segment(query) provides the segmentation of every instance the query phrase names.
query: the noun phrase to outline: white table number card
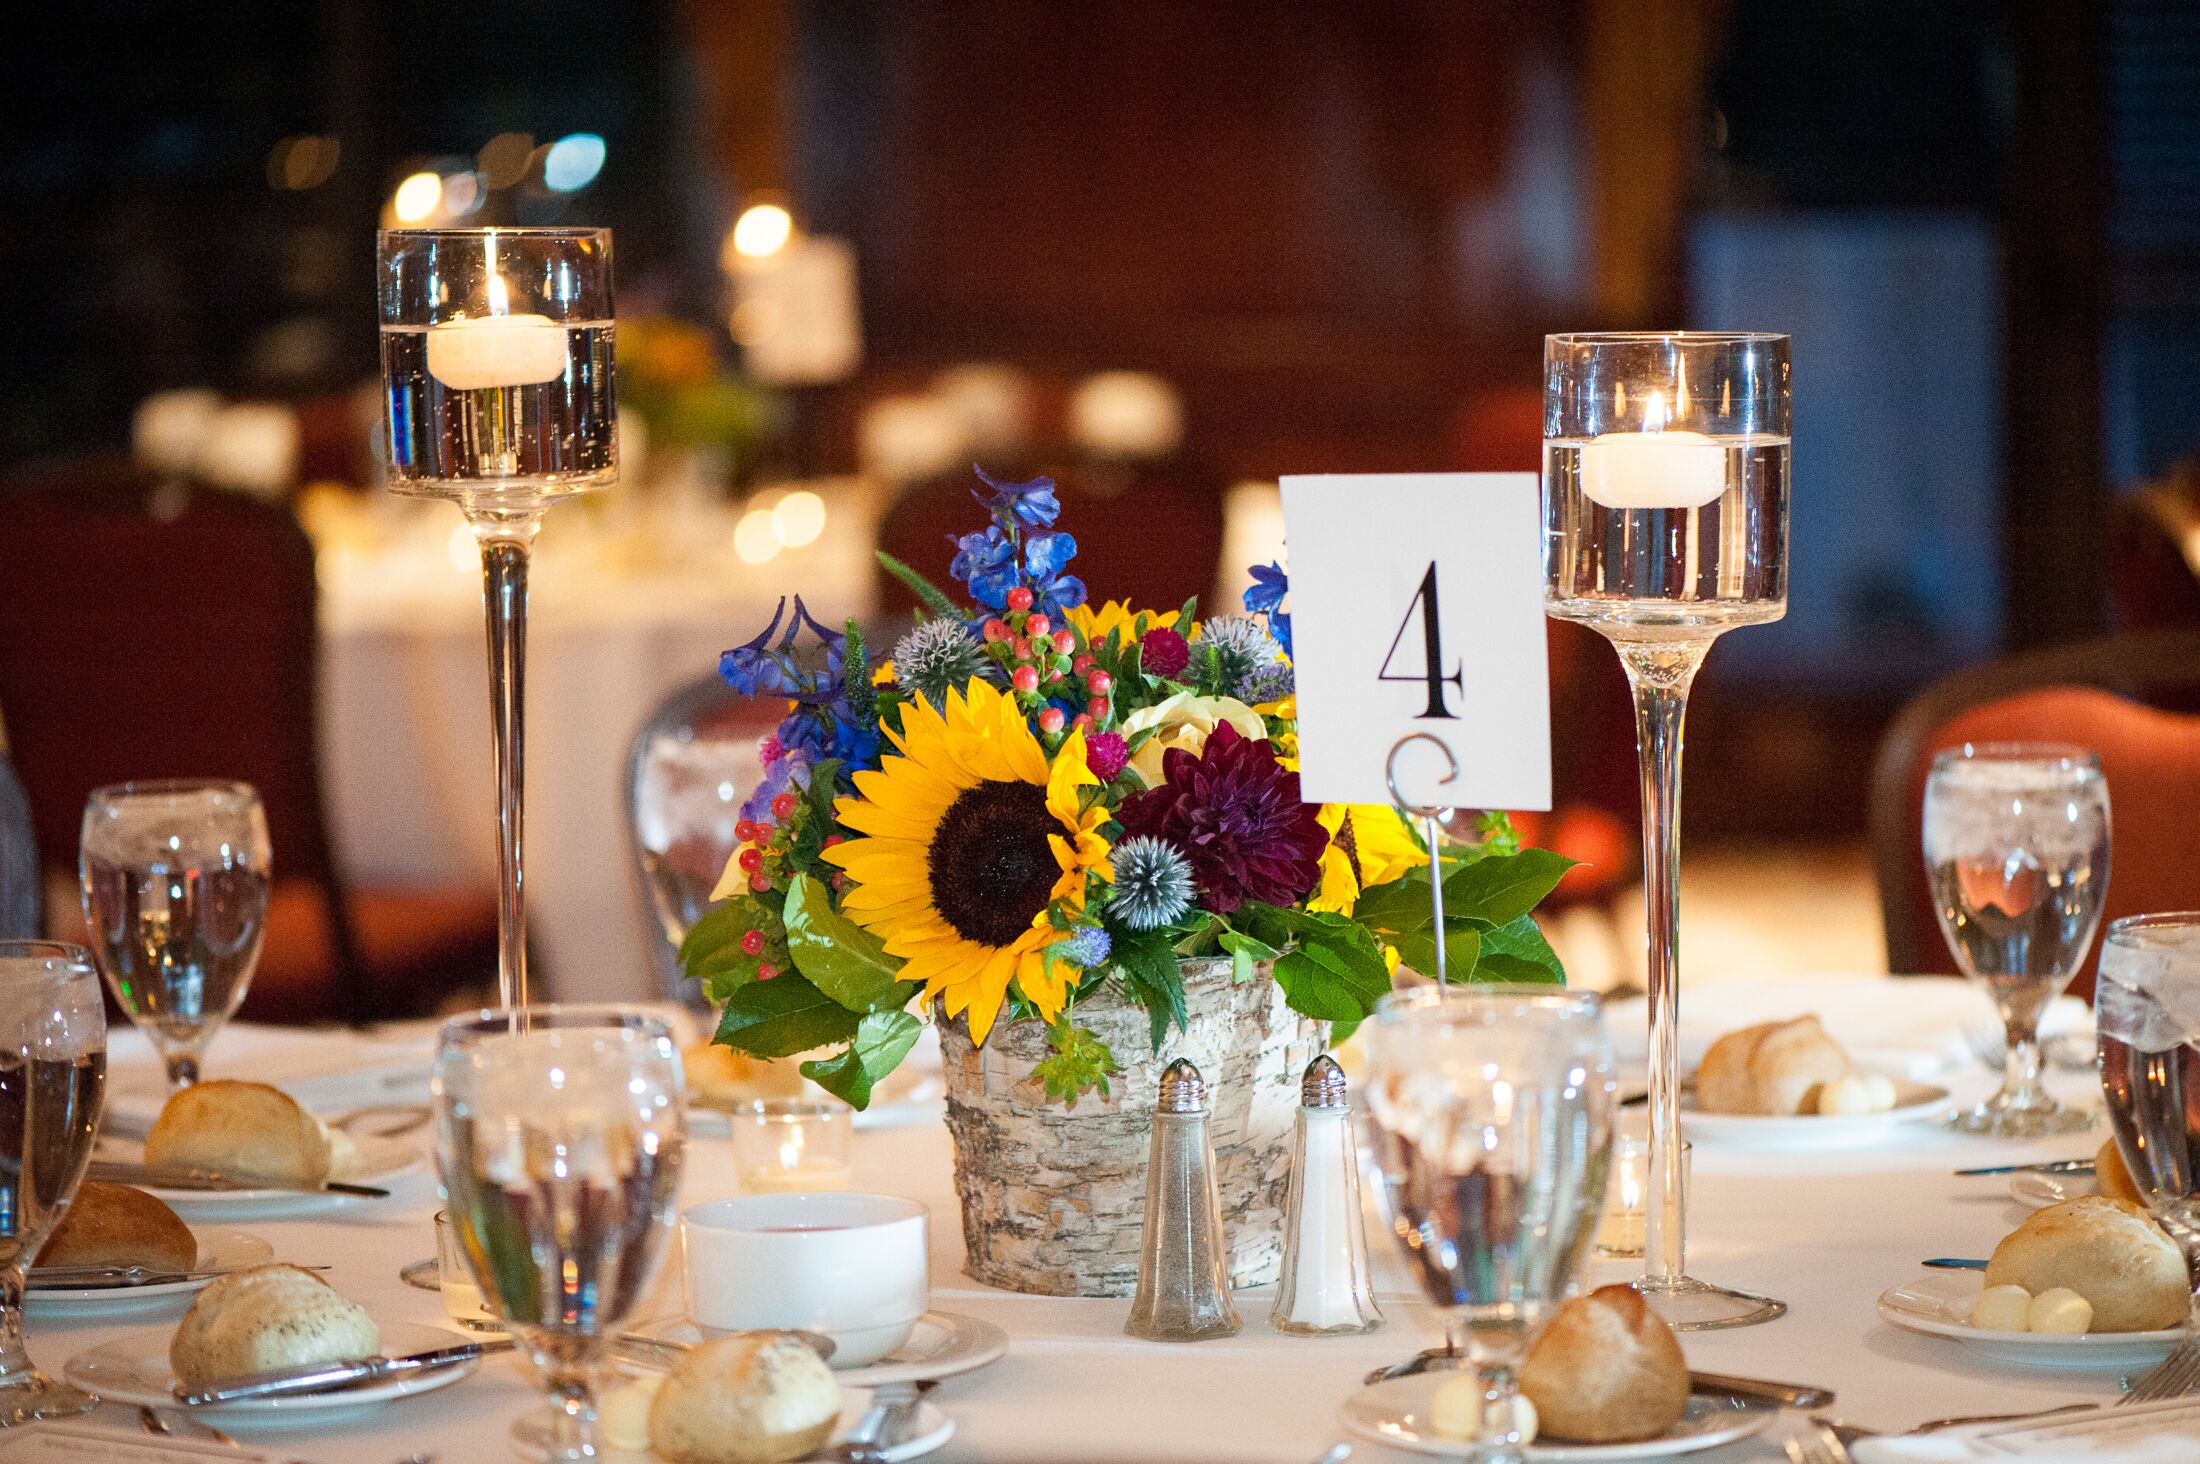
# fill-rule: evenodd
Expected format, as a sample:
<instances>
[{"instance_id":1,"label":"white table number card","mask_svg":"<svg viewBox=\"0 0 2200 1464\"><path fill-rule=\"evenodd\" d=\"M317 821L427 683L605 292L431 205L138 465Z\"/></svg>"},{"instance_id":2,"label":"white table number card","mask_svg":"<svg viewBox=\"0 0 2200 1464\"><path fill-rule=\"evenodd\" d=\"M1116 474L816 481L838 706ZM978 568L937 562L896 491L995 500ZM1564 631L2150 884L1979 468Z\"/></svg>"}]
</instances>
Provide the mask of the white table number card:
<instances>
[{"instance_id":1,"label":"white table number card","mask_svg":"<svg viewBox=\"0 0 2200 1464\"><path fill-rule=\"evenodd\" d=\"M1457 761L1457 777L1444 785L1445 753L1423 739L1409 744L1397 756L1399 790L1413 805L1544 811L1551 806L1547 661L1538 477L1530 472L1287 476L1282 479L1297 696L1302 795L1307 801L1388 805L1386 768L1393 746L1416 732L1436 737Z\"/></svg>"}]
</instances>

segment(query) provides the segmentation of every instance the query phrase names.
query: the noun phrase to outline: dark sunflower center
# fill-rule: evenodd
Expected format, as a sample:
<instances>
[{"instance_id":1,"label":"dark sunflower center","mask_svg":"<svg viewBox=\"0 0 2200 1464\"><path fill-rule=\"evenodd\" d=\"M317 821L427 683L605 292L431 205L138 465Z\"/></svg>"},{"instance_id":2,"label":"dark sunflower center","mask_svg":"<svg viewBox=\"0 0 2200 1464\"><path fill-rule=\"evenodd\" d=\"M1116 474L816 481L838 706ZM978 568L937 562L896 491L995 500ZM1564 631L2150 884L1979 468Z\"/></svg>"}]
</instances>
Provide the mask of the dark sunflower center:
<instances>
[{"instance_id":1,"label":"dark sunflower center","mask_svg":"<svg viewBox=\"0 0 2200 1464\"><path fill-rule=\"evenodd\" d=\"M987 946L1008 946L1028 929L1033 918L1045 907L1059 872L1046 839L1057 825L1047 809L1045 788L1023 782L985 782L960 794L941 819L928 853L927 868L934 906L959 936Z\"/></svg>"}]
</instances>

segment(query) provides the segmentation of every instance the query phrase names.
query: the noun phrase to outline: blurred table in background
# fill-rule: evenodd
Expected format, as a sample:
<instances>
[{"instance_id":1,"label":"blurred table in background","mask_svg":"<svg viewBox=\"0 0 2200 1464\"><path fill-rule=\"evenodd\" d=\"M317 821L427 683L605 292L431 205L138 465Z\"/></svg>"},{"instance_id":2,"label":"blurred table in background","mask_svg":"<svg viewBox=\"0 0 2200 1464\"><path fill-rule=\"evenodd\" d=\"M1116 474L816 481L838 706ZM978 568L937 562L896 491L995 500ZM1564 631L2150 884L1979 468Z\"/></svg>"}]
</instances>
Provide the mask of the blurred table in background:
<instances>
[{"instance_id":1,"label":"blurred table in background","mask_svg":"<svg viewBox=\"0 0 2200 1464\"><path fill-rule=\"evenodd\" d=\"M772 542L753 524L734 545L743 517L772 507L763 494L738 511L715 499L605 494L547 522L534 559L527 686L529 813L526 865L531 945L548 988L561 999L624 999L657 995L650 930L637 894L622 784L631 737L665 694L714 670L720 652L761 630L780 594L799 592L827 623L870 614L873 596L870 490L849 479L806 485L824 503L824 521L793 546ZM354 880L493 887L496 878L495 811L478 551L456 511L377 495L311 504L305 516L317 544L321 590L321 733L333 838Z\"/></svg>"}]
</instances>

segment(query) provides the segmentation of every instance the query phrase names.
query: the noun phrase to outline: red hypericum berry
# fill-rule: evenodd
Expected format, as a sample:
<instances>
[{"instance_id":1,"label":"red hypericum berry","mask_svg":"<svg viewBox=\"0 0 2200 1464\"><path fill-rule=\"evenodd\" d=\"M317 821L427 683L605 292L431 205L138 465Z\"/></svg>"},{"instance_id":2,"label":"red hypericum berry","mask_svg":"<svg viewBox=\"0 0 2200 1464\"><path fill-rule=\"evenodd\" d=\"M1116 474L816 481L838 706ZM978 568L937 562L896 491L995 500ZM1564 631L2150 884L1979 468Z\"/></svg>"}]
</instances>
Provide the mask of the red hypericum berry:
<instances>
[{"instance_id":1,"label":"red hypericum berry","mask_svg":"<svg viewBox=\"0 0 2200 1464\"><path fill-rule=\"evenodd\" d=\"M1037 669L1028 665L1017 668L1012 676L1012 685L1016 691L1026 693L1035 693L1038 687L1039 681Z\"/></svg>"},{"instance_id":2,"label":"red hypericum berry","mask_svg":"<svg viewBox=\"0 0 2200 1464\"><path fill-rule=\"evenodd\" d=\"M830 848L842 843L846 842L846 835L834 833L826 836L822 842L822 847Z\"/></svg>"},{"instance_id":3,"label":"red hypericum berry","mask_svg":"<svg viewBox=\"0 0 2200 1464\"><path fill-rule=\"evenodd\" d=\"M779 968L771 962L759 963L757 970L757 979L761 981L773 979L779 972Z\"/></svg>"},{"instance_id":4,"label":"red hypericum berry","mask_svg":"<svg viewBox=\"0 0 2200 1464\"><path fill-rule=\"evenodd\" d=\"M759 893L768 891L771 887L771 880L768 874L760 871L751 874L749 882L752 891Z\"/></svg>"},{"instance_id":5,"label":"red hypericum berry","mask_svg":"<svg viewBox=\"0 0 2200 1464\"><path fill-rule=\"evenodd\" d=\"M1075 633L1067 627L1053 631L1052 642L1056 651L1066 656L1075 648Z\"/></svg>"},{"instance_id":6,"label":"red hypericum berry","mask_svg":"<svg viewBox=\"0 0 2200 1464\"><path fill-rule=\"evenodd\" d=\"M1086 672L1096 664L1095 658L1090 652L1078 654L1072 662L1072 670L1080 674Z\"/></svg>"},{"instance_id":7,"label":"red hypericum berry","mask_svg":"<svg viewBox=\"0 0 2200 1464\"><path fill-rule=\"evenodd\" d=\"M1109 713L1109 700L1104 696L1095 696L1087 703L1087 711L1094 721L1105 721Z\"/></svg>"},{"instance_id":8,"label":"red hypericum berry","mask_svg":"<svg viewBox=\"0 0 2200 1464\"><path fill-rule=\"evenodd\" d=\"M1086 686L1095 696L1104 696L1112 690L1113 682L1111 676L1103 670L1096 669L1089 672L1086 678Z\"/></svg>"},{"instance_id":9,"label":"red hypericum berry","mask_svg":"<svg viewBox=\"0 0 2200 1464\"><path fill-rule=\"evenodd\" d=\"M755 874L761 867L763 860L763 853L753 846L742 850L738 857L738 865L744 873Z\"/></svg>"},{"instance_id":10,"label":"red hypericum berry","mask_svg":"<svg viewBox=\"0 0 2200 1464\"><path fill-rule=\"evenodd\" d=\"M794 794L783 791L772 799L770 807L775 819L783 821L791 817L798 806L798 800Z\"/></svg>"},{"instance_id":11,"label":"red hypericum berry","mask_svg":"<svg viewBox=\"0 0 2200 1464\"><path fill-rule=\"evenodd\" d=\"M1051 621L1045 615L1035 614L1028 617L1023 627L1024 635L1035 638L1047 635L1051 629Z\"/></svg>"},{"instance_id":12,"label":"red hypericum berry","mask_svg":"<svg viewBox=\"0 0 2200 1464\"><path fill-rule=\"evenodd\" d=\"M1008 639L1011 633L1004 620L997 618L988 618L982 628L983 639L989 643Z\"/></svg>"},{"instance_id":13,"label":"red hypericum berry","mask_svg":"<svg viewBox=\"0 0 2200 1464\"><path fill-rule=\"evenodd\" d=\"M1009 591L1007 597L1007 606L1011 611L1025 612L1030 610L1034 599L1032 591L1026 587L1018 586Z\"/></svg>"},{"instance_id":14,"label":"red hypericum berry","mask_svg":"<svg viewBox=\"0 0 2200 1464\"><path fill-rule=\"evenodd\" d=\"M1081 713L1074 719L1073 727L1080 730L1089 728L1092 724L1092 717L1086 713Z\"/></svg>"},{"instance_id":15,"label":"red hypericum berry","mask_svg":"<svg viewBox=\"0 0 2200 1464\"><path fill-rule=\"evenodd\" d=\"M1019 635L1012 640L1011 647L1012 653L1015 658L1021 660L1027 660L1031 658L1032 650L1031 641L1026 637Z\"/></svg>"},{"instance_id":16,"label":"red hypericum berry","mask_svg":"<svg viewBox=\"0 0 2200 1464\"><path fill-rule=\"evenodd\" d=\"M751 956L755 956L762 950L764 943L764 938L761 932L755 929L750 929L742 936L741 947L744 953Z\"/></svg>"},{"instance_id":17,"label":"red hypericum berry","mask_svg":"<svg viewBox=\"0 0 2200 1464\"><path fill-rule=\"evenodd\" d=\"M748 819L737 820L735 828L737 840L743 844L759 842L763 832L759 825Z\"/></svg>"},{"instance_id":18,"label":"red hypericum berry","mask_svg":"<svg viewBox=\"0 0 2200 1464\"><path fill-rule=\"evenodd\" d=\"M1060 708L1051 706L1040 712L1038 720L1040 728L1043 732L1051 734L1060 732L1065 724L1065 715Z\"/></svg>"},{"instance_id":19,"label":"red hypericum berry","mask_svg":"<svg viewBox=\"0 0 2200 1464\"><path fill-rule=\"evenodd\" d=\"M841 889L845 881L845 871L834 871L831 880L831 886L836 891Z\"/></svg>"}]
</instances>

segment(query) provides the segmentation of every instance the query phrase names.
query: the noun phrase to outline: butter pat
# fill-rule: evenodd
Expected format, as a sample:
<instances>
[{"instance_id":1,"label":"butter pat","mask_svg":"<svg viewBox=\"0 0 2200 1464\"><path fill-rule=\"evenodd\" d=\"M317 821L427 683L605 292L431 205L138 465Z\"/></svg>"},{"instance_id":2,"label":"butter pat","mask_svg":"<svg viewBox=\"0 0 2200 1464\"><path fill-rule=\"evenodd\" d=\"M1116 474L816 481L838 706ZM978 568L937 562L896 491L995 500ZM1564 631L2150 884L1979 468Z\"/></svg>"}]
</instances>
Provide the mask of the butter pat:
<instances>
[{"instance_id":1,"label":"butter pat","mask_svg":"<svg viewBox=\"0 0 2200 1464\"><path fill-rule=\"evenodd\" d=\"M2093 1315L2092 1305L2083 1296L2068 1288L2054 1287L2031 1299L2026 1312L2026 1325L2030 1331L2038 1333L2083 1334L2089 1330Z\"/></svg>"},{"instance_id":2,"label":"butter pat","mask_svg":"<svg viewBox=\"0 0 2200 1464\"><path fill-rule=\"evenodd\" d=\"M1470 1373L1453 1376L1439 1387L1431 1402L1429 1425L1433 1432L1446 1439L1470 1441L1483 1437L1484 1388L1479 1378ZM1512 1401L1512 1428L1522 1444L1531 1443L1536 1436L1539 1422L1534 1404L1525 1395L1516 1395Z\"/></svg>"},{"instance_id":3,"label":"butter pat","mask_svg":"<svg viewBox=\"0 0 2200 1464\"><path fill-rule=\"evenodd\" d=\"M2033 1298L2022 1286L2003 1285L1988 1288L1982 1292L1974 1306L1970 1318L1972 1326L1984 1330L2020 1332L2028 1330L2028 1315Z\"/></svg>"},{"instance_id":4,"label":"butter pat","mask_svg":"<svg viewBox=\"0 0 2200 1464\"><path fill-rule=\"evenodd\" d=\"M1882 1075L1851 1071L1823 1085L1819 1091L1817 1111L1821 1116L1861 1116L1887 1111L1894 1106L1895 1093L1891 1080Z\"/></svg>"},{"instance_id":5,"label":"butter pat","mask_svg":"<svg viewBox=\"0 0 2200 1464\"><path fill-rule=\"evenodd\" d=\"M664 1380L663 1375L652 1374L623 1384L604 1394L598 1406L599 1429L605 1443L621 1452L644 1453L650 1448L649 1417L652 1404Z\"/></svg>"}]
</instances>

